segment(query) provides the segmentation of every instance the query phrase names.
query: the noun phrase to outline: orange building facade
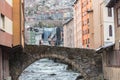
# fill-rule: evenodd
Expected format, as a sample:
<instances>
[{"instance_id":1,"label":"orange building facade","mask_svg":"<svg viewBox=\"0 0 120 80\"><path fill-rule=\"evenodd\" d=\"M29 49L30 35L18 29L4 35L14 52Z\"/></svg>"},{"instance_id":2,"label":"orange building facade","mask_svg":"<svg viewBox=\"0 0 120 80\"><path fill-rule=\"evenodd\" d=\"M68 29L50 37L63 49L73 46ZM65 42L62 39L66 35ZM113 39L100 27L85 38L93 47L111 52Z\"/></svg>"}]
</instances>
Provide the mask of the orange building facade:
<instances>
[{"instance_id":1,"label":"orange building facade","mask_svg":"<svg viewBox=\"0 0 120 80\"><path fill-rule=\"evenodd\" d=\"M24 0L13 0L13 46L19 45L23 45L24 47Z\"/></svg>"},{"instance_id":2,"label":"orange building facade","mask_svg":"<svg viewBox=\"0 0 120 80\"><path fill-rule=\"evenodd\" d=\"M90 17L88 11L91 10L92 6L92 1L90 0L76 0L74 4L74 37L75 41L74 39L75 43L75 47L81 48L82 47L86 48L91 46L90 43L90 25L89 27L90 23Z\"/></svg>"},{"instance_id":3,"label":"orange building facade","mask_svg":"<svg viewBox=\"0 0 120 80\"><path fill-rule=\"evenodd\" d=\"M89 27L90 17L88 11L91 10L92 4L91 0L81 0L82 5L81 3L82 15L82 44L84 48L88 48L87 47L89 48L91 46L90 43L90 25Z\"/></svg>"}]
</instances>

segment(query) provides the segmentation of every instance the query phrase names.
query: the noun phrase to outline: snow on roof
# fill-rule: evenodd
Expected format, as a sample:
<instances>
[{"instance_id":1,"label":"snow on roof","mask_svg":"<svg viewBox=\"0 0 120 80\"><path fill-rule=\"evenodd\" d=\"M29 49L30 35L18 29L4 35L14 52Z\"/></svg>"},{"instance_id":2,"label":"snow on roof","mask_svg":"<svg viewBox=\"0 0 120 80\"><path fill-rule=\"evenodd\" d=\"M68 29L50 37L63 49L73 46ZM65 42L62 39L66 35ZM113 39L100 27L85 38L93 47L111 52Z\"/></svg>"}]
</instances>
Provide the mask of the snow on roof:
<instances>
[{"instance_id":1,"label":"snow on roof","mask_svg":"<svg viewBox=\"0 0 120 80\"><path fill-rule=\"evenodd\" d=\"M106 49L107 48L113 47L115 44L116 43L110 43L108 44L107 44L103 46L96 49L96 52L99 53Z\"/></svg>"}]
</instances>

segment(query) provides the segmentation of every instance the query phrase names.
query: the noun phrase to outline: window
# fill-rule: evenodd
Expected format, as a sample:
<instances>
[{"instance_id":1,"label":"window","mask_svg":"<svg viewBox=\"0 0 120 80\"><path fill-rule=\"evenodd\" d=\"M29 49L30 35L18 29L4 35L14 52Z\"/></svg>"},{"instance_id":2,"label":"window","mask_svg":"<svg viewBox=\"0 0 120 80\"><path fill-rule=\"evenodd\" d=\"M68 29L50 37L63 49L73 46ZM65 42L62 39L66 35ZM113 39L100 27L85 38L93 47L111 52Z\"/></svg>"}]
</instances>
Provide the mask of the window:
<instances>
[{"instance_id":1,"label":"window","mask_svg":"<svg viewBox=\"0 0 120 80\"><path fill-rule=\"evenodd\" d=\"M87 48L89 48L89 45L87 43Z\"/></svg>"},{"instance_id":2,"label":"window","mask_svg":"<svg viewBox=\"0 0 120 80\"><path fill-rule=\"evenodd\" d=\"M83 30L83 34L84 36L84 32Z\"/></svg>"},{"instance_id":3,"label":"window","mask_svg":"<svg viewBox=\"0 0 120 80\"><path fill-rule=\"evenodd\" d=\"M87 19L87 23L89 23L89 19Z\"/></svg>"},{"instance_id":4,"label":"window","mask_svg":"<svg viewBox=\"0 0 120 80\"><path fill-rule=\"evenodd\" d=\"M90 43L90 38L88 38L88 43Z\"/></svg>"},{"instance_id":5,"label":"window","mask_svg":"<svg viewBox=\"0 0 120 80\"><path fill-rule=\"evenodd\" d=\"M88 35L90 31L89 30L88 28Z\"/></svg>"},{"instance_id":6,"label":"window","mask_svg":"<svg viewBox=\"0 0 120 80\"><path fill-rule=\"evenodd\" d=\"M109 25L109 36L112 36L112 27L113 26Z\"/></svg>"},{"instance_id":7,"label":"window","mask_svg":"<svg viewBox=\"0 0 120 80\"><path fill-rule=\"evenodd\" d=\"M120 26L120 6L117 10L117 16L118 26Z\"/></svg>"},{"instance_id":8,"label":"window","mask_svg":"<svg viewBox=\"0 0 120 80\"><path fill-rule=\"evenodd\" d=\"M112 17L112 8L108 8L108 16L111 17Z\"/></svg>"},{"instance_id":9,"label":"window","mask_svg":"<svg viewBox=\"0 0 120 80\"><path fill-rule=\"evenodd\" d=\"M83 40L83 46L85 44L85 40Z\"/></svg>"},{"instance_id":10,"label":"window","mask_svg":"<svg viewBox=\"0 0 120 80\"><path fill-rule=\"evenodd\" d=\"M87 38L86 40L86 45L87 43Z\"/></svg>"},{"instance_id":11,"label":"window","mask_svg":"<svg viewBox=\"0 0 120 80\"><path fill-rule=\"evenodd\" d=\"M2 21L1 23L2 25L1 24L2 28L5 28L5 19L4 15L1 14L1 21Z\"/></svg>"}]
</instances>

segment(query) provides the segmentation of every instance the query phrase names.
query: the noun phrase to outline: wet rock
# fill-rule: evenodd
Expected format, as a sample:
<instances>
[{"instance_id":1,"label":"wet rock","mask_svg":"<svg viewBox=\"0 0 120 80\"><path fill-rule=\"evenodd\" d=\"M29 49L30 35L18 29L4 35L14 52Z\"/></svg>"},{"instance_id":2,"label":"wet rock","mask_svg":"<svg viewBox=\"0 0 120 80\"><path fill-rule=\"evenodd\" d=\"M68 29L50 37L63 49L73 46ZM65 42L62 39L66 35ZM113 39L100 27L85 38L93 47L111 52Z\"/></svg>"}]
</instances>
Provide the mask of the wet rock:
<instances>
[{"instance_id":1,"label":"wet rock","mask_svg":"<svg viewBox=\"0 0 120 80\"><path fill-rule=\"evenodd\" d=\"M52 73L54 74L50 74L50 76L55 76L57 74Z\"/></svg>"},{"instance_id":2,"label":"wet rock","mask_svg":"<svg viewBox=\"0 0 120 80\"><path fill-rule=\"evenodd\" d=\"M80 73L75 73L75 72L71 70L72 71L67 70L67 67L68 65L60 63L57 63L48 59L43 59L41 60L36 62L32 64L31 63L31 67L30 65L26 70L25 68L26 73L22 73L22 74L19 78L19 80L75 80L79 74ZM30 71L34 71L34 73L32 72Z\"/></svg>"},{"instance_id":3,"label":"wet rock","mask_svg":"<svg viewBox=\"0 0 120 80\"><path fill-rule=\"evenodd\" d=\"M83 79L84 77L80 75L75 79L78 80L85 80Z\"/></svg>"}]
</instances>

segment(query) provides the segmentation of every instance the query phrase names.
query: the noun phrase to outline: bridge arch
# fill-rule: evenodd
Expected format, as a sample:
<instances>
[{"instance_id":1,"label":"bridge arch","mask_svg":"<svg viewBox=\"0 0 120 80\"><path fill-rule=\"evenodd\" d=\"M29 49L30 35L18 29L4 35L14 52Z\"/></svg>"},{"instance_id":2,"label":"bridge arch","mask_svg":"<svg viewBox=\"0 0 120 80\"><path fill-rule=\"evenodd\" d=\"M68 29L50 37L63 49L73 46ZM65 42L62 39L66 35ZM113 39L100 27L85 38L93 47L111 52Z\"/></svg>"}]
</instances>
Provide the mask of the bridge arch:
<instances>
[{"instance_id":1,"label":"bridge arch","mask_svg":"<svg viewBox=\"0 0 120 80\"><path fill-rule=\"evenodd\" d=\"M31 59L31 62L29 62L25 65L27 66L24 66L23 70L21 70L20 74L23 74L21 73L29 66L33 63L41 59L46 58L57 59L63 62L72 66L72 68L76 69L78 73L79 71L80 75L82 73L81 77L82 76L84 76L85 80L86 78L87 80L88 76L80 67L80 65L79 65L75 62L63 56L54 54L50 55L42 54L38 57L31 57L32 61ZM20 75L17 77L18 79Z\"/></svg>"},{"instance_id":2,"label":"bridge arch","mask_svg":"<svg viewBox=\"0 0 120 80\"><path fill-rule=\"evenodd\" d=\"M16 51L11 53L10 58L10 73L12 77L12 80L17 80L21 74L24 70L26 68L31 64L38 60L42 59L43 58L55 58L65 62L66 63L70 64L73 67L80 72L82 76L83 76L85 80L89 80L91 75L90 74L92 73L97 74L92 71L93 68L96 69L97 68L93 65L97 64L95 63L93 57L95 56L95 52L93 50L81 49L75 49L65 48L59 47L43 46L25 46L25 47L23 50L22 47L18 46L17 50L15 47L15 49ZM89 70L91 70L91 71L88 71L87 67L89 67ZM99 59L98 55L97 57L96 55L96 60L97 58ZM92 67L91 69L90 68L91 67ZM85 66L86 65L88 66Z\"/></svg>"}]
</instances>

